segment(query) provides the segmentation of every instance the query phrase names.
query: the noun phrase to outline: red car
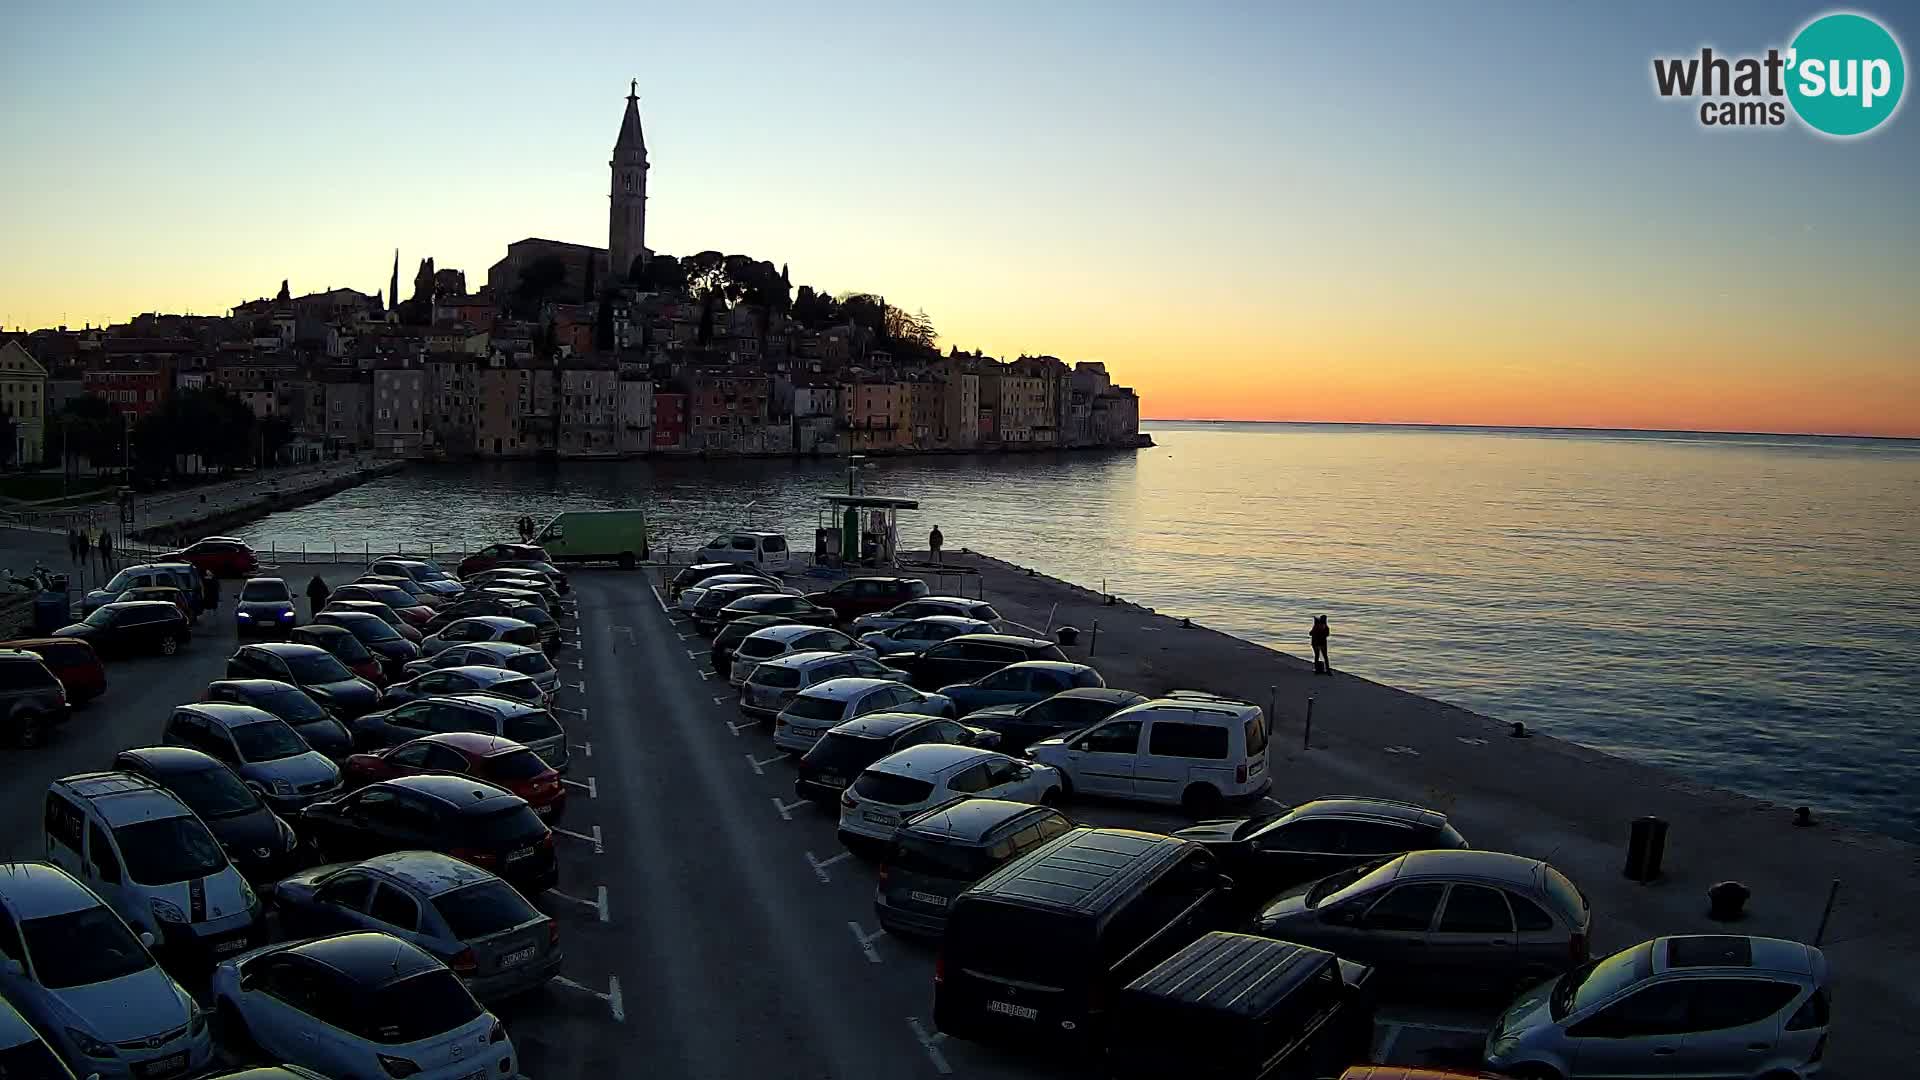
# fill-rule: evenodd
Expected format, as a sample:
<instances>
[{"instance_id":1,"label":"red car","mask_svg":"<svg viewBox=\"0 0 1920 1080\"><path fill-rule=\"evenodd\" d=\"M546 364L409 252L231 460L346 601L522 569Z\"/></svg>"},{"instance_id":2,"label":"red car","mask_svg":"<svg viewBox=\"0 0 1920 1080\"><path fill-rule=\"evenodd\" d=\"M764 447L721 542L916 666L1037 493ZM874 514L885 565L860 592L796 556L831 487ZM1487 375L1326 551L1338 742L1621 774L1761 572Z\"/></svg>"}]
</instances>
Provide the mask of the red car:
<instances>
[{"instance_id":1,"label":"red car","mask_svg":"<svg viewBox=\"0 0 1920 1080\"><path fill-rule=\"evenodd\" d=\"M404 776L426 774L452 774L472 776L503 788L525 800L544 821L558 821L564 809L567 794L559 774L523 744L502 737L468 732L450 732L425 736L381 751L351 755L341 767L347 789Z\"/></svg>"},{"instance_id":2,"label":"red car","mask_svg":"<svg viewBox=\"0 0 1920 1080\"><path fill-rule=\"evenodd\" d=\"M17 649L37 654L63 687L70 704L76 706L101 695L106 690L106 672L94 649L86 641L73 638L42 638L18 640L0 643L0 649Z\"/></svg>"},{"instance_id":3,"label":"red car","mask_svg":"<svg viewBox=\"0 0 1920 1080\"><path fill-rule=\"evenodd\" d=\"M178 552L168 554L157 561L185 562L218 578L244 578L254 575L259 568L259 562L254 551L243 541L230 537L207 537Z\"/></svg>"},{"instance_id":4,"label":"red car","mask_svg":"<svg viewBox=\"0 0 1920 1080\"><path fill-rule=\"evenodd\" d=\"M463 559L458 565L455 575L463 578L471 574L492 568L503 561L528 561L547 562L551 561L545 549L539 545L510 543L495 543L487 546Z\"/></svg>"}]
</instances>

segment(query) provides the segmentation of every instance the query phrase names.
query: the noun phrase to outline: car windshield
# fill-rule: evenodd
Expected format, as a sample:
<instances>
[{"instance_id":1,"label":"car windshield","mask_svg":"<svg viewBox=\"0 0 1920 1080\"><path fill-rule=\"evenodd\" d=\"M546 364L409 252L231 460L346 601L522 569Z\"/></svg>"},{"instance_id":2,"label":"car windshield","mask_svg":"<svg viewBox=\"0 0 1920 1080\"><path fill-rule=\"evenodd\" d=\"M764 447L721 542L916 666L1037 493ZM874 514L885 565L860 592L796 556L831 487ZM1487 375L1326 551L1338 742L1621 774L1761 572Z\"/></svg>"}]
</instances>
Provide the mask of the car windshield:
<instances>
[{"instance_id":1,"label":"car windshield","mask_svg":"<svg viewBox=\"0 0 1920 1080\"><path fill-rule=\"evenodd\" d=\"M377 617L349 620L344 624L346 628L362 641L377 642L398 639L403 637L384 621Z\"/></svg>"},{"instance_id":2,"label":"car windshield","mask_svg":"<svg viewBox=\"0 0 1920 1080\"><path fill-rule=\"evenodd\" d=\"M146 970L153 965L153 959L118 916L103 904L59 915L21 921L21 936L39 982L46 989L55 990L104 982Z\"/></svg>"},{"instance_id":3,"label":"car windshield","mask_svg":"<svg viewBox=\"0 0 1920 1080\"><path fill-rule=\"evenodd\" d=\"M1232 834L1232 838L1236 840L1245 839L1264 829L1286 816L1284 813L1272 813L1248 818L1237 825Z\"/></svg>"},{"instance_id":4,"label":"car windshield","mask_svg":"<svg viewBox=\"0 0 1920 1080\"><path fill-rule=\"evenodd\" d=\"M795 718L807 720L839 720L845 712L845 703L836 700L802 695L796 698L785 707L785 714ZM760 671L756 669L754 678L758 678Z\"/></svg>"},{"instance_id":5,"label":"car windshield","mask_svg":"<svg viewBox=\"0 0 1920 1080\"><path fill-rule=\"evenodd\" d=\"M763 686L781 689L791 689L801 686L802 678L800 672L794 669L775 665L763 664L754 668L747 681L757 686ZM827 718L824 715L812 718Z\"/></svg>"},{"instance_id":6,"label":"car windshield","mask_svg":"<svg viewBox=\"0 0 1920 1080\"><path fill-rule=\"evenodd\" d=\"M481 1014L481 1008L471 994L452 972L443 967L380 987L361 999L360 1015L363 1019L362 1035L374 1042L389 1045L409 1043L444 1034L469 1023Z\"/></svg>"},{"instance_id":7,"label":"car windshield","mask_svg":"<svg viewBox=\"0 0 1920 1080\"><path fill-rule=\"evenodd\" d=\"M540 652L528 652L509 657L504 664L506 668L519 674L533 676L553 671L552 663Z\"/></svg>"},{"instance_id":8,"label":"car windshield","mask_svg":"<svg viewBox=\"0 0 1920 1080\"><path fill-rule=\"evenodd\" d=\"M853 785L853 793L872 802L893 805L914 805L925 801L934 792L934 786L931 782L884 772L870 770L862 773Z\"/></svg>"},{"instance_id":9,"label":"car windshield","mask_svg":"<svg viewBox=\"0 0 1920 1080\"><path fill-rule=\"evenodd\" d=\"M1645 942L1600 960L1584 964L1560 978L1551 995L1549 1006L1553 1019L1558 1020L1607 1000L1622 990L1651 976L1653 942Z\"/></svg>"},{"instance_id":10,"label":"car windshield","mask_svg":"<svg viewBox=\"0 0 1920 1080\"><path fill-rule=\"evenodd\" d=\"M748 659L762 659L778 655L785 651L785 643L775 640L750 637L740 643L735 655Z\"/></svg>"},{"instance_id":11,"label":"car windshield","mask_svg":"<svg viewBox=\"0 0 1920 1080\"><path fill-rule=\"evenodd\" d=\"M316 654L299 654L282 656L294 679L302 684L314 684L346 681L352 678L351 673L338 659L327 653L321 652Z\"/></svg>"},{"instance_id":12,"label":"car windshield","mask_svg":"<svg viewBox=\"0 0 1920 1080\"><path fill-rule=\"evenodd\" d=\"M371 599L396 608L403 608L413 606L415 601L411 594L397 587L385 585L362 585L358 587Z\"/></svg>"},{"instance_id":13,"label":"car windshield","mask_svg":"<svg viewBox=\"0 0 1920 1080\"><path fill-rule=\"evenodd\" d=\"M496 879L463 887L434 897L431 902L440 913L454 936L462 940L473 940L513 928L542 917L513 887Z\"/></svg>"},{"instance_id":14,"label":"car windshield","mask_svg":"<svg viewBox=\"0 0 1920 1080\"><path fill-rule=\"evenodd\" d=\"M507 782L528 780L548 772L550 767L531 749L516 750L487 759L486 772L490 778Z\"/></svg>"},{"instance_id":15,"label":"car windshield","mask_svg":"<svg viewBox=\"0 0 1920 1080\"><path fill-rule=\"evenodd\" d=\"M487 850L518 847L538 843L547 833L547 828L524 801L505 809L477 815L464 815L459 819L460 842Z\"/></svg>"},{"instance_id":16,"label":"car windshield","mask_svg":"<svg viewBox=\"0 0 1920 1080\"><path fill-rule=\"evenodd\" d=\"M1307 908L1314 908L1323 903L1339 903L1354 895L1365 892L1392 879L1397 870L1379 860L1344 870L1321 879L1309 889L1304 898Z\"/></svg>"},{"instance_id":17,"label":"car windshield","mask_svg":"<svg viewBox=\"0 0 1920 1080\"><path fill-rule=\"evenodd\" d=\"M108 607L103 606L90 613L83 621L85 625L96 627L105 627L111 625L115 619L116 612Z\"/></svg>"},{"instance_id":18,"label":"car windshield","mask_svg":"<svg viewBox=\"0 0 1920 1080\"><path fill-rule=\"evenodd\" d=\"M127 569L117 574L104 586L105 591L116 593L122 592L134 586L134 582L140 577L149 572L145 570Z\"/></svg>"},{"instance_id":19,"label":"car windshield","mask_svg":"<svg viewBox=\"0 0 1920 1080\"><path fill-rule=\"evenodd\" d=\"M509 716L505 719L503 736L516 742L529 743L562 735L562 729L552 716L544 710Z\"/></svg>"},{"instance_id":20,"label":"car windshield","mask_svg":"<svg viewBox=\"0 0 1920 1080\"><path fill-rule=\"evenodd\" d=\"M217 842L197 817L186 816L139 822L114 828L117 845L126 861L128 876L137 884L154 886L177 883L216 874L228 865Z\"/></svg>"},{"instance_id":21,"label":"car windshield","mask_svg":"<svg viewBox=\"0 0 1920 1080\"><path fill-rule=\"evenodd\" d=\"M329 635L323 647L340 659L348 663L360 663L371 659L371 655L363 644L350 634Z\"/></svg>"},{"instance_id":22,"label":"car windshield","mask_svg":"<svg viewBox=\"0 0 1920 1080\"><path fill-rule=\"evenodd\" d=\"M241 591L240 600L245 602L291 601L291 593L284 581L270 580L256 580L247 582Z\"/></svg>"},{"instance_id":23,"label":"car windshield","mask_svg":"<svg viewBox=\"0 0 1920 1080\"><path fill-rule=\"evenodd\" d=\"M297 690L285 690L262 695L254 701L255 706L293 723L303 723L324 718L328 715L324 709L305 694Z\"/></svg>"},{"instance_id":24,"label":"car windshield","mask_svg":"<svg viewBox=\"0 0 1920 1080\"><path fill-rule=\"evenodd\" d=\"M988 852L982 848L914 835L908 831L898 837L891 861L894 868L903 872L962 881L974 881L992 867Z\"/></svg>"},{"instance_id":25,"label":"car windshield","mask_svg":"<svg viewBox=\"0 0 1920 1080\"><path fill-rule=\"evenodd\" d=\"M218 819L248 813L260 807L258 799L231 770L222 765L209 768L167 776L165 785L202 819Z\"/></svg>"},{"instance_id":26,"label":"car windshield","mask_svg":"<svg viewBox=\"0 0 1920 1080\"><path fill-rule=\"evenodd\" d=\"M502 679L486 687L484 692L529 703L540 703L545 695L530 678L516 678Z\"/></svg>"},{"instance_id":27,"label":"car windshield","mask_svg":"<svg viewBox=\"0 0 1920 1080\"><path fill-rule=\"evenodd\" d=\"M283 720L276 719L243 725L229 729L243 762L253 763L273 761L307 753L310 749L303 739Z\"/></svg>"},{"instance_id":28,"label":"car windshield","mask_svg":"<svg viewBox=\"0 0 1920 1080\"><path fill-rule=\"evenodd\" d=\"M866 738L834 731L830 731L804 755L804 760L807 765L847 774L856 774L884 756L888 744L886 740Z\"/></svg>"}]
</instances>

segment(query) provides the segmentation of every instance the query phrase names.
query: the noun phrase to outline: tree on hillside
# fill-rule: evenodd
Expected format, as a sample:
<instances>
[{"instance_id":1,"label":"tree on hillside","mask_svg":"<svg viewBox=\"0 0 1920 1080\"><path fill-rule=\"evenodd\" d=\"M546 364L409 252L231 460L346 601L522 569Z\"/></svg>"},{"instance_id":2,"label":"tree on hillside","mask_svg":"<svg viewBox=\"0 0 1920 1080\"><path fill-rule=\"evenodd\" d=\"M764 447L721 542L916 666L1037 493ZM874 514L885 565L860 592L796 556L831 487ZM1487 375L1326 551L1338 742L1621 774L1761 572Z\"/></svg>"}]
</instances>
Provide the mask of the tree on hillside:
<instances>
[{"instance_id":1,"label":"tree on hillside","mask_svg":"<svg viewBox=\"0 0 1920 1080\"><path fill-rule=\"evenodd\" d=\"M725 257L719 251L707 250L688 257L682 261L686 291L693 296L703 296L716 291L723 290L726 284Z\"/></svg>"},{"instance_id":2,"label":"tree on hillside","mask_svg":"<svg viewBox=\"0 0 1920 1080\"><path fill-rule=\"evenodd\" d=\"M535 259L523 269L509 299L509 307L518 318L528 319L536 317L543 303L562 289L567 277L567 265L557 256L548 255Z\"/></svg>"},{"instance_id":3,"label":"tree on hillside","mask_svg":"<svg viewBox=\"0 0 1920 1080\"><path fill-rule=\"evenodd\" d=\"M931 352L935 350L938 335L930 319L922 309L911 314L888 304L883 313L884 323L882 336L888 340L920 351Z\"/></svg>"},{"instance_id":4,"label":"tree on hillside","mask_svg":"<svg viewBox=\"0 0 1920 1080\"><path fill-rule=\"evenodd\" d=\"M644 290L659 292L681 292L687 288L687 276L681 260L671 255L657 254L643 264L638 258L632 280Z\"/></svg>"},{"instance_id":5,"label":"tree on hillside","mask_svg":"<svg viewBox=\"0 0 1920 1080\"><path fill-rule=\"evenodd\" d=\"M95 394L86 394L68 401L56 422L63 427L67 454L86 457L94 469L117 466L120 461L120 441L124 433L123 421L105 399Z\"/></svg>"}]
</instances>

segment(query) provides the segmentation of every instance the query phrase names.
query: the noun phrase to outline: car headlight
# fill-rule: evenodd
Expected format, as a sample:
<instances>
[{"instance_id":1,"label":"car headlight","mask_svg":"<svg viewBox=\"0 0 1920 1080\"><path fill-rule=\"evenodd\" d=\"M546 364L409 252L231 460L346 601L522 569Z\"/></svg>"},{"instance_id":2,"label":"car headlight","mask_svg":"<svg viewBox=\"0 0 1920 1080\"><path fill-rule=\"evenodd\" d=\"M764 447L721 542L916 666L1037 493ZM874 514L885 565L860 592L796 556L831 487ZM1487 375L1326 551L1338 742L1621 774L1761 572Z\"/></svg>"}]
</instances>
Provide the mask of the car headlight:
<instances>
[{"instance_id":1,"label":"car headlight","mask_svg":"<svg viewBox=\"0 0 1920 1080\"><path fill-rule=\"evenodd\" d=\"M299 847L299 838L296 832L284 821L280 821L278 825L282 847L285 852L293 852Z\"/></svg>"},{"instance_id":2,"label":"car headlight","mask_svg":"<svg viewBox=\"0 0 1920 1080\"><path fill-rule=\"evenodd\" d=\"M241 621L250 621L251 617L250 613L242 611L236 613L237 619Z\"/></svg>"},{"instance_id":3,"label":"car headlight","mask_svg":"<svg viewBox=\"0 0 1920 1080\"><path fill-rule=\"evenodd\" d=\"M288 780L281 778L276 778L271 781L273 792L278 795L289 795L293 794L293 786Z\"/></svg>"},{"instance_id":4,"label":"car headlight","mask_svg":"<svg viewBox=\"0 0 1920 1080\"><path fill-rule=\"evenodd\" d=\"M157 898L150 901L150 907L156 921L185 925L188 921L186 914L178 907L169 901Z\"/></svg>"},{"instance_id":5,"label":"car headlight","mask_svg":"<svg viewBox=\"0 0 1920 1080\"><path fill-rule=\"evenodd\" d=\"M245 905L250 911L258 907L260 903L258 895L247 881L242 876L239 880L239 891Z\"/></svg>"},{"instance_id":6,"label":"car headlight","mask_svg":"<svg viewBox=\"0 0 1920 1080\"><path fill-rule=\"evenodd\" d=\"M207 1017L205 1011L195 1002L190 1000L189 1036L196 1038L202 1035L207 1030Z\"/></svg>"},{"instance_id":7,"label":"car headlight","mask_svg":"<svg viewBox=\"0 0 1920 1080\"><path fill-rule=\"evenodd\" d=\"M1496 1064L1514 1051L1519 1045L1518 1037L1511 1035L1502 1035L1489 1041L1485 1048L1485 1057L1488 1064Z\"/></svg>"},{"instance_id":8,"label":"car headlight","mask_svg":"<svg viewBox=\"0 0 1920 1080\"><path fill-rule=\"evenodd\" d=\"M280 611L280 618L284 621L291 621L294 617L294 613L291 609Z\"/></svg>"},{"instance_id":9,"label":"car headlight","mask_svg":"<svg viewBox=\"0 0 1920 1080\"><path fill-rule=\"evenodd\" d=\"M82 1056L99 1059L113 1059L118 1057L114 1047L77 1028L67 1027L65 1033Z\"/></svg>"}]
</instances>

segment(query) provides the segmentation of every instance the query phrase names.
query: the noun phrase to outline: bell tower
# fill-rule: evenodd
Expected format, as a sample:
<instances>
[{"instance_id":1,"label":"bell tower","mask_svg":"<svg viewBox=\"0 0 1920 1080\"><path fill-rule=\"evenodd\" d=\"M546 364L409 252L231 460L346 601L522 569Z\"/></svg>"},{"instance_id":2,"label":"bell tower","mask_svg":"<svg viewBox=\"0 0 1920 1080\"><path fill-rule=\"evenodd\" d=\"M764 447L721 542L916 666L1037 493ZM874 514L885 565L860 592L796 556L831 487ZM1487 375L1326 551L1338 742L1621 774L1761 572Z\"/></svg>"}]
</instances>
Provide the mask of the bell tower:
<instances>
[{"instance_id":1,"label":"bell tower","mask_svg":"<svg viewBox=\"0 0 1920 1080\"><path fill-rule=\"evenodd\" d=\"M610 164L611 176L609 236L609 275L615 283L628 280L633 261L648 254L645 247L646 188L648 165L638 106L637 83L636 79L631 84L624 115Z\"/></svg>"}]
</instances>

